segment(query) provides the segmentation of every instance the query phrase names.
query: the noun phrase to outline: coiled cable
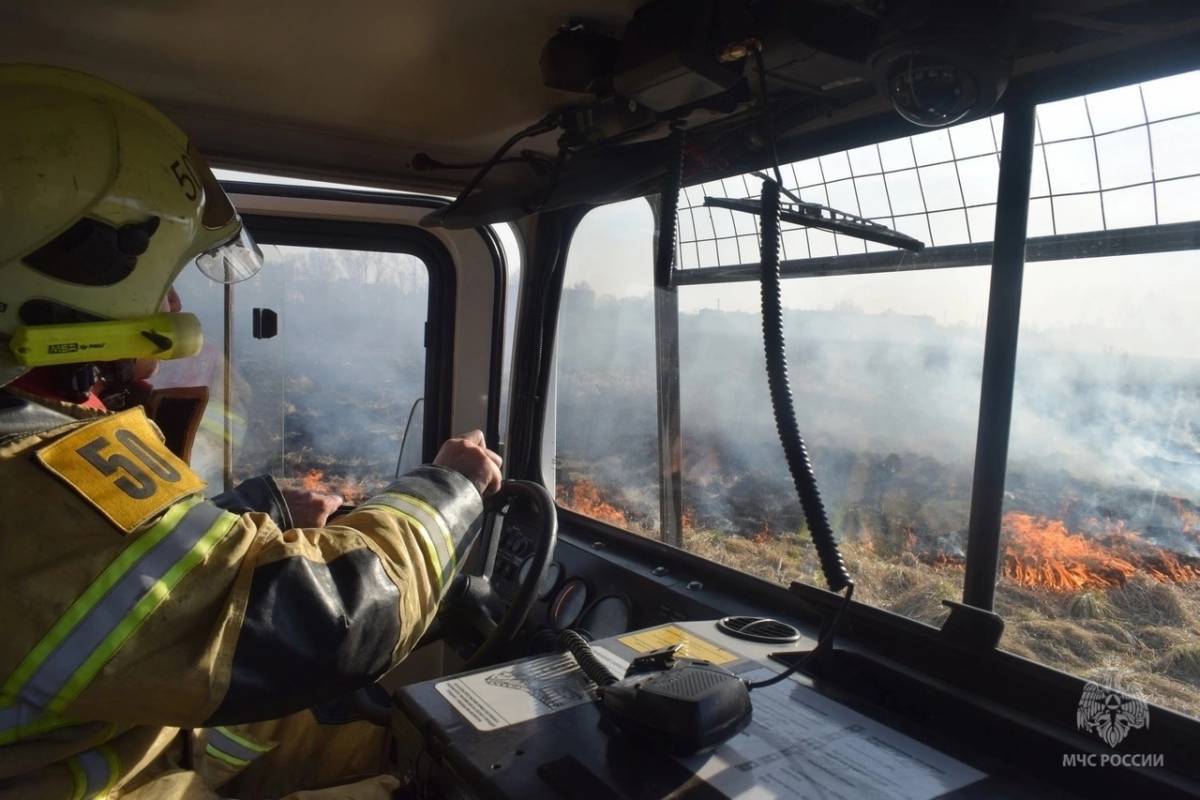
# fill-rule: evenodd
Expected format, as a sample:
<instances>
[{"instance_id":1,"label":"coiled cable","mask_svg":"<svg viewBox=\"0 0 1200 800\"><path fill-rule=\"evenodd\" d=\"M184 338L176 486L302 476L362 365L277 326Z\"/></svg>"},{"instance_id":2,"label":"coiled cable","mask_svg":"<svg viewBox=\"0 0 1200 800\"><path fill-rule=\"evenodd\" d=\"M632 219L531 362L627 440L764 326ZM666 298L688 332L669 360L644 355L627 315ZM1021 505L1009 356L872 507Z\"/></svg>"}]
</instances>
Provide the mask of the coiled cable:
<instances>
[{"instance_id":1,"label":"coiled cable","mask_svg":"<svg viewBox=\"0 0 1200 800\"><path fill-rule=\"evenodd\" d=\"M678 202L682 186L685 152L685 131L677 126L672 132L671 140L674 150L672 159L663 178L660 196L658 219L659 228L655 258L655 281L657 287L668 288L673 285L674 267L676 249Z\"/></svg>"},{"instance_id":2,"label":"coiled cable","mask_svg":"<svg viewBox=\"0 0 1200 800\"><path fill-rule=\"evenodd\" d=\"M826 581L831 590L837 592L853 584L846 568L825 510L805 444L799 430L789 383L782 310L780 264L780 186L773 180L763 180L761 197L761 256L760 267L763 340L770 396L778 434L785 456Z\"/></svg>"},{"instance_id":3,"label":"coiled cable","mask_svg":"<svg viewBox=\"0 0 1200 800\"><path fill-rule=\"evenodd\" d=\"M609 686L619 681L595 655L586 639L574 630L566 629L561 632L558 641L561 648L572 653L584 673L601 688Z\"/></svg>"}]
</instances>

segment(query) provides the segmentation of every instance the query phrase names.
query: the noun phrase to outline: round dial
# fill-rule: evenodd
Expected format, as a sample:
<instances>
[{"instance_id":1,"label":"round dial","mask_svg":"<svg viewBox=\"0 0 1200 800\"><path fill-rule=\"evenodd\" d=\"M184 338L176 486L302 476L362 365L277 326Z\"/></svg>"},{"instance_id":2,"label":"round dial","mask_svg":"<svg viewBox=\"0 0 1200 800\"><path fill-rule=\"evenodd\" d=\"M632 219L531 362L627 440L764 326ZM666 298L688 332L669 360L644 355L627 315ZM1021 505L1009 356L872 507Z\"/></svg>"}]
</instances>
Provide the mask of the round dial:
<instances>
[{"instance_id":1,"label":"round dial","mask_svg":"<svg viewBox=\"0 0 1200 800\"><path fill-rule=\"evenodd\" d=\"M547 598L557 583L561 574L561 567L559 563L553 562L548 565L537 590L537 599L541 600ZM524 585L534 565L534 557L530 556L521 565L518 579L519 585Z\"/></svg>"},{"instance_id":2,"label":"round dial","mask_svg":"<svg viewBox=\"0 0 1200 800\"><path fill-rule=\"evenodd\" d=\"M597 600L587 612L580 623L580 627L588 632L595 639L600 639L624 633L629 629L630 611L630 604L624 597L616 596L609 596Z\"/></svg>"},{"instance_id":3,"label":"round dial","mask_svg":"<svg viewBox=\"0 0 1200 800\"><path fill-rule=\"evenodd\" d=\"M563 630L573 625L586 605L588 592L585 584L580 578L574 578L564 584L550 605L550 622L552 627L558 630Z\"/></svg>"}]
</instances>

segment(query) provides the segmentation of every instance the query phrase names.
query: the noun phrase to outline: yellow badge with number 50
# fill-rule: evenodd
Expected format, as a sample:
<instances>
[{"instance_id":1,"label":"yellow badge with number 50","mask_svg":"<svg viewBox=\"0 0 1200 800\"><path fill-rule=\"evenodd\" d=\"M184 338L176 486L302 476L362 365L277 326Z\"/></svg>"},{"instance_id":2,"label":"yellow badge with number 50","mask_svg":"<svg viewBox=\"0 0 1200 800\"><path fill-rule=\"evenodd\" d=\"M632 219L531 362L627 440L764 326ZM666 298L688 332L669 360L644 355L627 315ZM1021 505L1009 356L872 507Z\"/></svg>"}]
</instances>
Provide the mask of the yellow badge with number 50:
<instances>
[{"instance_id":1,"label":"yellow badge with number 50","mask_svg":"<svg viewBox=\"0 0 1200 800\"><path fill-rule=\"evenodd\" d=\"M36 456L43 465L95 507L125 533L130 533L180 499L205 489L206 483L165 447L158 432L139 407L97 420L39 450Z\"/></svg>"}]
</instances>

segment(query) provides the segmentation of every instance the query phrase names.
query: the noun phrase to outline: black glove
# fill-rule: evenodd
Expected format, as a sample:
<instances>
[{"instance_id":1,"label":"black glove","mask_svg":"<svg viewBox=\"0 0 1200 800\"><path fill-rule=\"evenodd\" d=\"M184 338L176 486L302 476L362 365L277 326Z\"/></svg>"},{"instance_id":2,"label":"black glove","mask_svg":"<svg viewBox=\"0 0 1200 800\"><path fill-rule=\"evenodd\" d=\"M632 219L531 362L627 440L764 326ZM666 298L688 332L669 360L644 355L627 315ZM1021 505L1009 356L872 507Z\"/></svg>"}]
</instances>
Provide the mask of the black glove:
<instances>
[{"instance_id":1,"label":"black glove","mask_svg":"<svg viewBox=\"0 0 1200 800\"><path fill-rule=\"evenodd\" d=\"M268 514L281 530L288 530L294 526L290 512L282 494L272 477L268 475L259 475L246 480L232 489L211 498L211 502L221 508L232 513L263 512Z\"/></svg>"}]
</instances>

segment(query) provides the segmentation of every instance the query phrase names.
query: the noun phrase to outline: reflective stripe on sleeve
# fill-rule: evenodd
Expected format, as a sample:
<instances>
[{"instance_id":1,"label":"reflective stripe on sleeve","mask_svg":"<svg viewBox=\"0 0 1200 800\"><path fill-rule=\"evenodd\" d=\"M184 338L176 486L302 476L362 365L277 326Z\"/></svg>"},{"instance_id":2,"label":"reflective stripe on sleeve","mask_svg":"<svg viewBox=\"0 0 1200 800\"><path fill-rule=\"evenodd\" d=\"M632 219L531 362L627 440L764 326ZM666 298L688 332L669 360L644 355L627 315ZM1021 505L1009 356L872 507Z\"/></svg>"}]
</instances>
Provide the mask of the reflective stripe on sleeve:
<instances>
[{"instance_id":1,"label":"reflective stripe on sleeve","mask_svg":"<svg viewBox=\"0 0 1200 800\"><path fill-rule=\"evenodd\" d=\"M13 727L22 728L34 715L57 714L78 697L127 640L165 600L176 585L208 555L214 545L231 529L237 517L197 498L174 505L152 527L141 534L93 581L23 660L0 689L0 742Z\"/></svg>"},{"instance_id":2,"label":"reflective stripe on sleeve","mask_svg":"<svg viewBox=\"0 0 1200 800\"><path fill-rule=\"evenodd\" d=\"M445 523L433 508L423 503L419 504L412 502L413 498L405 495L387 493L372 497L366 504L359 506L359 510L374 507L380 507L397 514L416 528L419 533L418 538L432 565L434 581L439 595L448 579L453 575L456 567L456 555Z\"/></svg>"},{"instance_id":3,"label":"reflective stripe on sleeve","mask_svg":"<svg viewBox=\"0 0 1200 800\"><path fill-rule=\"evenodd\" d=\"M202 415L199 427L206 432L222 439L226 439L225 420L230 420L230 436L234 442L240 441L244 436L248 427L245 417L233 411L222 413L218 411L210 415L207 411ZM208 409L214 408L213 404L209 404Z\"/></svg>"},{"instance_id":4,"label":"reflective stripe on sleeve","mask_svg":"<svg viewBox=\"0 0 1200 800\"><path fill-rule=\"evenodd\" d=\"M416 518L429 535L433 544L437 547L442 564L448 564L448 572L453 572L457 565L457 555L454 540L444 519L435 508L424 501L410 495L391 492L387 492L371 498L368 504L383 504Z\"/></svg>"},{"instance_id":5,"label":"reflective stripe on sleeve","mask_svg":"<svg viewBox=\"0 0 1200 800\"><path fill-rule=\"evenodd\" d=\"M224 752L210 742L205 745L205 754L220 761L228 766L238 769L244 768L250 764L252 760L240 758Z\"/></svg>"},{"instance_id":6,"label":"reflective stripe on sleeve","mask_svg":"<svg viewBox=\"0 0 1200 800\"><path fill-rule=\"evenodd\" d=\"M226 726L219 726L210 729L218 732L223 736L231 740L235 743L255 753L260 754L268 752L274 748L275 744L266 744L243 734L237 732Z\"/></svg>"},{"instance_id":7,"label":"reflective stripe on sleeve","mask_svg":"<svg viewBox=\"0 0 1200 800\"><path fill-rule=\"evenodd\" d=\"M48 732L76 726L84 723L65 719L56 715L44 713L39 709L19 701L16 705L0 709L0 745L10 744L20 738L27 738Z\"/></svg>"},{"instance_id":8,"label":"reflective stripe on sleeve","mask_svg":"<svg viewBox=\"0 0 1200 800\"><path fill-rule=\"evenodd\" d=\"M443 516L431 505L425 501L415 496L398 493L390 492L383 495L387 498L396 500L411 507L415 510L422 512L432 519L450 557L451 572L456 569L458 557L455 541Z\"/></svg>"},{"instance_id":9,"label":"reflective stripe on sleeve","mask_svg":"<svg viewBox=\"0 0 1200 800\"><path fill-rule=\"evenodd\" d=\"M260 744L223 726L205 729L207 739L206 752L223 761L233 766L245 766L261 755L271 750L272 746Z\"/></svg>"},{"instance_id":10,"label":"reflective stripe on sleeve","mask_svg":"<svg viewBox=\"0 0 1200 800\"><path fill-rule=\"evenodd\" d=\"M72 800L89 800L105 796L120 776L120 765L114 751L108 747L101 747L78 754L67 761L67 765L72 775L73 785Z\"/></svg>"}]
</instances>

